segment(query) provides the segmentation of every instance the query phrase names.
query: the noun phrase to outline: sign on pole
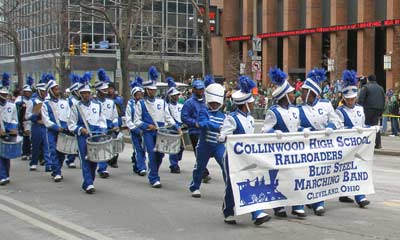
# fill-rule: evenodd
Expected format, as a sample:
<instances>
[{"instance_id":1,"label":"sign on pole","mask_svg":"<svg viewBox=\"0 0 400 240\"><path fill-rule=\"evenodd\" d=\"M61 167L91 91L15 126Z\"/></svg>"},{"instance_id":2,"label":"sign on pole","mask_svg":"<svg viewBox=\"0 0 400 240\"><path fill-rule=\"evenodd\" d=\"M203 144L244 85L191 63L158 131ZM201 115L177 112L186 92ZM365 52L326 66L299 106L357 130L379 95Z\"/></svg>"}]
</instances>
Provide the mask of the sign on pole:
<instances>
[{"instance_id":1,"label":"sign on pole","mask_svg":"<svg viewBox=\"0 0 400 240\"><path fill-rule=\"evenodd\" d=\"M262 71L261 70L261 61L252 61L252 72Z\"/></svg>"},{"instance_id":2,"label":"sign on pole","mask_svg":"<svg viewBox=\"0 0 400 240\"><path fill-rule=\"evenodd\" d=\"M252 40L253 46L253 51L257 52L261 52L262 49L261 38L257 38L255 36Z\"/></svg>"},{"instance_id":3,"label":"sign on pole","mask_svg":"<svg viewBox=\"0 0 400 240\"><path fill-rule=\"evenodd\" d=\"M245 74L245 70L246 66L245 63L240 63L240 74Z\"/></svg>"}]
</instances>

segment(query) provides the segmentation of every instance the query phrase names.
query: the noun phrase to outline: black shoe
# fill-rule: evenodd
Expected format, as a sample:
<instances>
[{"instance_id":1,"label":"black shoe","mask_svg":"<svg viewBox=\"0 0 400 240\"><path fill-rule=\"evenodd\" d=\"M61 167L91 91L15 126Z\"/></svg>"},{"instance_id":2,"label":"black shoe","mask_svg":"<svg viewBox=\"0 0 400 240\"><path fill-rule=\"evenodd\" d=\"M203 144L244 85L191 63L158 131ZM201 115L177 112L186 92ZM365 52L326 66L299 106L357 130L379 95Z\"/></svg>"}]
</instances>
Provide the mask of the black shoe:
<instances>
[{"instance_id":1,"label":"black shoe","mask_svg":"<svg viewBox=\"0 0 400 240\"><path fill-rule=\"evenodd\" d=\"M255 219L254 224L258 226L272 219L271 218L269 215L267 215L265 216L260 218L256 218L256 221Z\"/></svg>"},{"instance_id":2,"label":"black shoe","mask_svg":"<svg viewBox=\"0 0 400 240\"><path fill-rule=\"evenodd\" d=\"M114 168L118 168L119 167L117 163L115 162L116 163L112 163L111 162L110 167Z\"/></svg>"},{"instance_id":3,"label":"black shoe","mask_svg":"<svg viewBox=\"0 0 400 240\"><path fill-rule=\"evenodd\" d=\"M0 186L3 186L9 183L9 180L3 180L5 181L0 181Z\"/></svg>"},{"instance_id":4,"label":"black shoe","mask_svg":"<svg viewBox=\"0 0 400 240\"><path fill-rule=\"evenodd\" d=\"M67 164L67 167L71 169L75 169L76 167L75 163L69 163L71 164Z\"/></svg>"},{"instance_id":5,"label":"black shoe","mask_svg":"<svg viewBox=\"0 0 400 240\"><path fill-rule=\"evenodd\" d=\"M91 194L95 193L95 188L91 188L84 191L88 194Z\"/></svg>"},{"instance_id":6,"label":"black shoe","mask_svg":"<svg viewBox=\"0 0 400 240\"><path fill-rule=\"evenodd\" d=\"M339 197L339 201L341 202L348 203L353 203L354 201L354 200L346 196L342 197Z\"/></svg>"},{"instance_id":7,"label":"black shoe","mask_svg":"<svg viewBox=\"0 0 400 240\"><path fill-rule=\"evenodd\" d=\"M170 172L176 174L180 174L181 173L180 168L179 166L173 166L175 167L170 167Z\"/></svg>"},{"instance_id":8,"label":"black shoe","mask_svg":"<svg viewBox=\"0 0 400 240\"><path fill-rule=\"evenodd\" d=\"M312 207L313 209L312 204L306 204L305 206L310 209L312 209Z\"/></svg>"},{"instance_id":9,"label":"black shoe","mask_svg":"<svg viewBox=\"0 0 400 240\"><path fill-rule=\"evenodd\" d=\"M319 216L323 216L325 214L325 210L326 209L322 208L318 210L314 209L314 211L315 215Z\"/></svg>"},{"instance_id":10,"label":"black shoe","mask_svg":"<svg viewBox=\"0 0 400 240\"><path fill-rule=\"evenodd\" d=\"M52 169L50 168L45 168L45 172L52 172Z\"/></svg>"},{"instance_id":11,"label":"black shoe","mask_svg":"<svg viewBox=\"0 0 400 240\"><path fill-rule=\"evenodd\" d=\"M232 225L236 225L237 224L236 220L227 218L225 218L224 221L226 224Z\"/></svg>"},{"instance_id":12,"label":"black shoe","mask_svg":"<svg viewBox=\"0 0 400 240\"><path fill-rule=\"evenodd\" d=\"M371 201L366 200L356 203L358 204L360 208L364 208L371 203L369 202Z\"/></svg>"},{"instance_id":13,"label":"black shoe","mask_svg":"<svg viewBox=\"0 0 400 240\"><path fill-rule=\"evenodd\" d=\"M44 166L45 162L42 158L41 160L39 160L40 165L43 166Z\"/></svg>"},{"instance_id":14,"label":"black shoe","mask_svg":"<svg viewBox=\"0 0 400 240\"><path fill-rule=\"evenodd\" d=\"M212 178L208 175L209 176L204 176L202 179L203 183L209 183L210 182Z\"/></svg>"},{"instance_id":15,"label":"black shoe","mask_svg":"<svg viewBox=\"0 0 400 240\"><path fill-rule=\"evenodd\" d=\"M277 211L279 212L274 212L274 214L276 217L285 218L287 217L287 215L286 211Z\"/></svg>"},{"instance_id":16,"label":"black shoe","mask_svg":"<svg viewBox=\"0 0 400 240\"><path fill-rule=\"evenodd\" d=\"M307 214L305 213L301 213L294 210L291 212L291 213L299 218L306 218L307 216Z\"/></svg>"},{"instance_id":17,"label":"black shoe","mask_svg":"<svg viewBox=\"0 0 400 240\"><path fill-rule=\"evenodd\" d=\"M107 172L100 172L99 175L101 178L108 178L109 177L109 173Z\"/></svg>"},{"instance_id":18,"label":"black shoe","mask_svg":"<svg viewBox=\"0 0 400 240\"><path fill-rule=\"evenodd\" d=\"M146 176L146 170L142 170L137 173L139 176Z\"/></svg>"}]
</instances>

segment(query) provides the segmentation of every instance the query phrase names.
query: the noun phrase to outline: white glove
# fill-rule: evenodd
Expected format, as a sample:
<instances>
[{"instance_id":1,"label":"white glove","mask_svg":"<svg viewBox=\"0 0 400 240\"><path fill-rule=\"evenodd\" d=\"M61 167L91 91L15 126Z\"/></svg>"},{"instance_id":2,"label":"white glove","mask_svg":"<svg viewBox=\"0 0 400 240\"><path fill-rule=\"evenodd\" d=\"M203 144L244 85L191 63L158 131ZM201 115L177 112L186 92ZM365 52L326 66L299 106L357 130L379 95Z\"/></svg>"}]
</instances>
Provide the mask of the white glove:
<instances>
[{"instance_id":1,"label":"white glove","mask_svg":"<svg viewBox=\"0 0 400 240\"><path fill-rule=\"evenodd\" d=\"M363 132L363 128L358 126L359 127L354 127L354 129L356 129L359 134L362 134Z\"/></svg>"},{"instance_id":2,"label":"white glove","mask_svg":"<svg viewBox=\"0 0 400 240\"><path fill-rule=\"evenodd\" d=\"M309 128L305 128L303 129L304 137L307 138L310 136L310 129Z\"/></svg>"},{"instance_id":3,"label":"white glove","mask_svg":"<svg viewBox=\"0 0 400 240\"><path fill-rule=\"evenodd\" d=\"M273 132L275 132L277 139L282 139L282 137L283 135L281 130L276 130Z\"/></svg>"},{"instance_id":4,"label":"white glove","mask_svg":"<svg viewBox=\"0 0 400 240\"><path fill-rule=\"evenodd\" d=\"M333 132L333 129L331 128L326 128L325 130L325 134L326 136L330 136Z\"/></svg>"}]
</instances>

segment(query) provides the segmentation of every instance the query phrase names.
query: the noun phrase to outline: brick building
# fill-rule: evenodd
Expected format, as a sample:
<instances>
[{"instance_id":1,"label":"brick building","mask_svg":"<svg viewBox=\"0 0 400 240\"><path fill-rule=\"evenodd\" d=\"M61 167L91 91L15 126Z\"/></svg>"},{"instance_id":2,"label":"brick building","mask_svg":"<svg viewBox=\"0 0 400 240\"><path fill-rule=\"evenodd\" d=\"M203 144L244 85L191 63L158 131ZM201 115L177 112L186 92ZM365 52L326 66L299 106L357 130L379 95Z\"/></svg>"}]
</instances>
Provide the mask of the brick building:
<instances>
[{"instance_id":1,"label":"brick building","mask_svg":"<svg viewBox=\"0 0 400 240\"><path fill-rule=\"evenodd\" d=\"M246 64L243 71L260 80L264 86L268 83L267 74L269 68L276 65L289 73L292 79L296 77L304 78L306 73L315 66L328 68L328 59L330 63L330 80L339 79L344 68L353 69L364 75L375 73L380 84L387 88L399 88L400 80L400 50L400 1L396 0L233 0L215 0L210 2L221 9L221 34L212 38L213 53L213 72L218 75L222 75L229 80L233 79L240 71L239 67L240 63ZM252 73L252 60L261 60L261 70L259 74ZM261 38L261 52L253 51L253 37ZM384 55L391 56L391 68L384 69Z\"/></svg>"}]
</instances>

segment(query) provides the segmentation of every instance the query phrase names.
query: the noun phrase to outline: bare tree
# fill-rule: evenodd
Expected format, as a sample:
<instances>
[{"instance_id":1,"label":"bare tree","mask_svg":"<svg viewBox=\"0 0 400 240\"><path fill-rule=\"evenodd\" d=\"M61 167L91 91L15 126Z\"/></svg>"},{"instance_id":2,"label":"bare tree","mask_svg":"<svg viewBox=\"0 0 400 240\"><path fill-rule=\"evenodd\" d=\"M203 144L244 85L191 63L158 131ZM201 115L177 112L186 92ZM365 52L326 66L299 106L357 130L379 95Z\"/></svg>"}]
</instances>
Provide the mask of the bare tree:
<instances>
[{"instance_id":1,"label":"bare tree","mask_svg":"<svg viewBox=\"0 0 400 240\"><path fill-rule=\"evenodd\" d=\"M18 35L18 30L23 26L25 22L27 17L26 15L22 15L21 11L21 7L20 0L4 0L0 2L0 33L4 34L4 36L13 43L14 47L14 54L15 70L17 74L18 78L18 87L22 88L24 82L22 70L21 50L21 46L20 41Z\"/></svg>"},{"instance_id":2,"label":"bare tree","mask_svg":"<svg viewBox=\"0 0 400 240\"><path fill-rule=\"evenodd\" d=\"M204 73L202 74L208 75L206 74L211 74L212 70L211 68L212 64L211 38L210 25L210 20L209 16L210 10L210 4L209 0L204 0L204 5L200 4L194 0L190 0L197 13L201 18L200 31L200 33L203 38L203 42L202 46L203 50L203 55ZM202 5L204 7L204 11L201 10Z\"/></svg>"},{"instance_id":3,"label":"bare tree","mask_svg":"<svg viewBox=\"0 0 400 240\"><path fill-rule=\"evenodd\" d=\"M123 91L122 95L125 99L129 99L129 57L132 53L132 47L134 43L134 35L140 24L141 17L145 4L148 4L146 0L108 0L104 5L102 0L96 0L92 2L92 0L83 0L79 2L82 9L82 14L87 14L104 21L111 25L112 32L115 34L117 43L118 43L120 52L121 60L122 86ZM114 18L110 15L111 10L117 11L116 21L113 21Z\"/></svg>"}]
</instances>

